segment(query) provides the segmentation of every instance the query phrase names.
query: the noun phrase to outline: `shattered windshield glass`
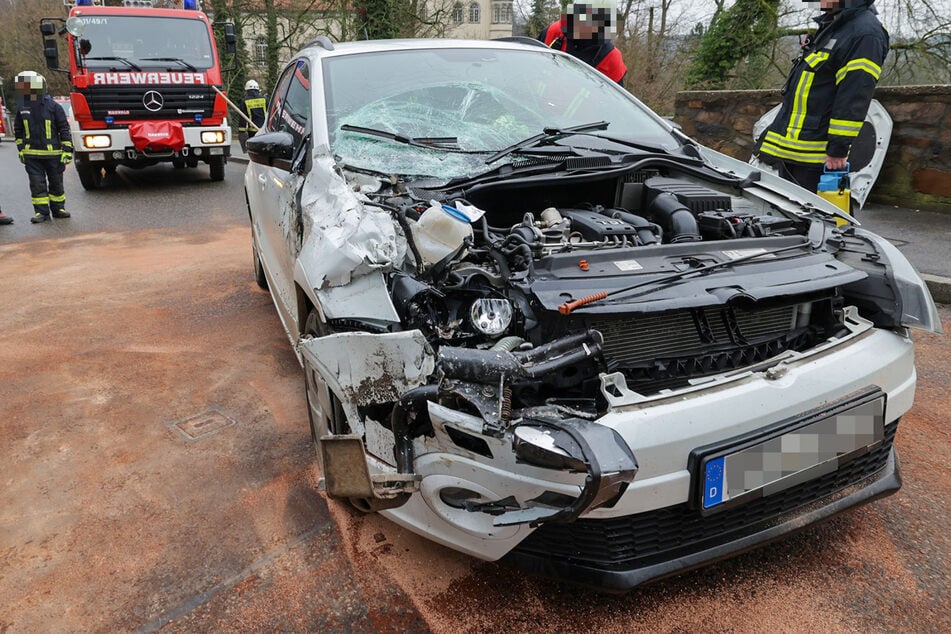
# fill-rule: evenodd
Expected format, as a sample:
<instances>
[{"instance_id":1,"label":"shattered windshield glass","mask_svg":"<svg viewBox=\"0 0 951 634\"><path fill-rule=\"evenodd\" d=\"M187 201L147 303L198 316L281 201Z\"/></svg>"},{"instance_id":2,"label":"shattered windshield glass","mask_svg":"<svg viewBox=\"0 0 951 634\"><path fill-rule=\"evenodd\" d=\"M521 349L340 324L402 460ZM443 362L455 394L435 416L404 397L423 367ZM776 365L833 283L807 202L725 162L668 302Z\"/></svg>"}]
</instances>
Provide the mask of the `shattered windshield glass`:
<instances>
[{"instance_id":1,"label":"shattered windshield glass","mask_svg":"<svg viewBox=\"0 0 951 634\"><path fill-rule=\"evenodd\" d=\"M630 100L609 80L578 61L546 51L491 50L454 48L359 54L326 58L323 68L328 130L333 152L346 165L388 173L439 178L470 176L487 171L486 159L498 151L549 128L563 128L598 121L608 122L605 135L672 147L677 145L670 133L652 117ZM571 136L558 141L584 147L604 147L604 143L585 136ZM341 129L345 125L385 133L373 135L366 130ZM516 160L517 152L505 160Z\"/></svg>"}]
</instances>

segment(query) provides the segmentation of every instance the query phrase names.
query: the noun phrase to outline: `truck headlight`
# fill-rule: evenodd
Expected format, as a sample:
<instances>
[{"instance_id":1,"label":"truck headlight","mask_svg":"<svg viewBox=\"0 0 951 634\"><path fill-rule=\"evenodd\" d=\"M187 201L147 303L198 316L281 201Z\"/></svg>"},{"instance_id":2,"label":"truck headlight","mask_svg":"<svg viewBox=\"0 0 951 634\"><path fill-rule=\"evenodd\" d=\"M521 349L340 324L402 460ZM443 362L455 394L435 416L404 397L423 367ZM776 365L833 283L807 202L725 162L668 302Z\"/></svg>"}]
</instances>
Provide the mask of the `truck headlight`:
<instances>
[{"instance_id":1,"label":"truck headlight","mask_svg":"<svg viewBox=\"0 0 951 634\"><path fill-rule=\"evenodd\" d=\"M107 148L111 146L111 137L108 135L85 135L83 138L83 144L86 149L96 149Z\"/></svg>"},{"instance_id":2,"label":"truck headlight","mask_svg":"<svg viewBox=\"0 0 951 634\"><path fill-rule=\"evenodd\" d=\"M474 301L470 309L470 320L473 326L481 333L492 336L504 333L511 323L513 315L512 305L507 299L495 298L481 298Z\"/></svg>"},{"instance_id":3,"label":"truck headlight","mask_svg":"<svg viewBox=\"0 0 951 634\"><path fill-rule=\"evenodd\" d=\"M223 131L205 131L200 134L201 142L205 144L219 144L224 143L225 135Z\"/></svg>"}]
</instances>

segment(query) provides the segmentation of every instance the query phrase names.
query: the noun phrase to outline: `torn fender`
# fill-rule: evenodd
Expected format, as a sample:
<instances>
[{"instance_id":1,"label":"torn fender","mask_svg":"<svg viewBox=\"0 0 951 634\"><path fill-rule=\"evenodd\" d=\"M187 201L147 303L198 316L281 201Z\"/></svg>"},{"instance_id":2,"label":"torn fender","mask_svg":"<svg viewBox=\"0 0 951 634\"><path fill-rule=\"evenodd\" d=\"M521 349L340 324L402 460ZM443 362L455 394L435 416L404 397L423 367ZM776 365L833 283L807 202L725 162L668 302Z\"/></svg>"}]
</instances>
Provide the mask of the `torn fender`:
<instances>
[{"instance_id":1,"label":"torn fender","mask_svg":"<svg viewBox=\"0 0 951 634\"><path fill-rule=\"evenodd\" d=\"M300 351L342 403L353 430L363 434L363 425L357 410L360 406L397 401L404 393L425 383L435 366L434 355L420 330L384 334L342 333L316 338L303 338L300 342Z\"/></svg>"}]
</instances>

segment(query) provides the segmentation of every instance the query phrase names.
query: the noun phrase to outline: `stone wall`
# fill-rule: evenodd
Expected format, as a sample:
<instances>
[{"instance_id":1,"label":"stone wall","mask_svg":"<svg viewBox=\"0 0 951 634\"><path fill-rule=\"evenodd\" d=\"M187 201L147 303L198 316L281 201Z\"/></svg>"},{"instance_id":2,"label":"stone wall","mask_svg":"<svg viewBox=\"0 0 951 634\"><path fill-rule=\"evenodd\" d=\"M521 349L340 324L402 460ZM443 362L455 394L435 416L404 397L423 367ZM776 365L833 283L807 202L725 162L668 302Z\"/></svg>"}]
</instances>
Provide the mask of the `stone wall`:
<instances>
[{"instance_id":1,"label":"stone wall","mask_svg":"<svg viewBox=\"0 0 951 634\"><path fill-rule=\"evenodd\" d=\"M868 201L951 213L951 85L931 86L879 87L875 95L892 117L894 126L887 155L878 179ZM754 91L691 91L678 93L675 103L675 121L683 127L684 132L706 145L744 161L749 158L753 143L751 132L757 119L781 100L778 90L758 90Z\"/></svg>"}]
</instances>

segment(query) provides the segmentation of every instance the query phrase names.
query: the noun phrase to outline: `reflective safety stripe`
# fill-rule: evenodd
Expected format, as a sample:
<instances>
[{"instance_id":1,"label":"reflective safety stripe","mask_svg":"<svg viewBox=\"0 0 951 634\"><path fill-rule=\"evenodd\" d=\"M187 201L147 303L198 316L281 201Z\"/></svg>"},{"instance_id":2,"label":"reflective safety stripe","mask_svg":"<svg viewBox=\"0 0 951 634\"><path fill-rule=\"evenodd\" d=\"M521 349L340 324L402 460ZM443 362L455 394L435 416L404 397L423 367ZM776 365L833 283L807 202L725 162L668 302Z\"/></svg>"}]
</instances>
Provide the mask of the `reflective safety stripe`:
<instances>
[{"instance_id":1,"label":"reflective safety stripe","mask_svg":"<svg viewBox=\"0 0 951 634\"><path fill-rule=\"evenodd\" d=\"M850 61L841 68L836 74L836 85L842 82L850 71L863 71L869 73L877 82L881 73L881 67L870 59L864 58L858 58Z\"/></svg>"},{"instance_id":2,"label":"reflective safety stripe","mask_svg":"<svg viewBox=\"0 0 951 634\"><path fill-rule=\"evenodd\" d=\"M764 139L771 142L776 145L783 146L790 149L795 149L816 151L820 151L824 152L826 148L826 141L809 141L796 138L785 137L773 131L768 131Z\"/></svg>"},{"instance_id":3,"label":"reflective safety stripe","mask_svg":"<svg viewBox=\"0 0 951 634\"><path fill-rule=\"evenodd\" d=\"M33 205L48 205L50 200L50 196L45 196L43 197L34 197L31 199Z\"/></svg>"},{"instance_id":4,"label":"reflective safety stripe","mask_svg":"<svg viewBox=\"0 0 951 634\"><path fill-rule=\"evenodd\" d=\"M56 157L60 156L62 152L59 150L51 150L25 149L21 151L27 156L50 157Z\"/></svg>"},{"instance_id":5,"label":"reflective safety stripe","mask_svg":"<svg viewBox=\"0 0 951 634\"><path fill-rule=\"evenodd\" d=\"M850 137L856 137L858 136L863 125L863 121L857 121L834 119L830 119L829 134Z\"/></svg>"},{"instance_id":6,"label":"reflective safety stripe","mask_svg":"<svg viewBox=\"0 0 951 634\"><path fill-rule=\"evenodd\" d=\"M45 120L45 127L46 137L47 141L51 141L52 137L52 122L49 120ZM47 150L52 151L53 149L52 143L48 142L46 146Z\"/></svg>"},{"instance_id":7,"label":"reflective safety stripe","mask_svg":"<svg viewBox=\"0 0 951 634\"><path fill-rule=\"evenodd\" d=\"M49 201L56 203L65 203L66 199L65 193L61 195L49 194Z\"/></svg>"},{"instance_id":8,"label":"reflective safety stripe","mask_svg":"<svg viewBox=\"0 0 951 634\"><path fill-rule=\"evenodd\" d=\"M256 108L264 109L266 106L266 100L263 98L256 98L252 99L245 100L246 106L249 111Z\"/></svg>"},{"instance_id":9,"label":"reflective safety stripe","mask_svg":"<svg viewBox=\"0 0 951 634\"><path fill-rule=\"evenodd\" d=\"M825 152L801 152L785 149L768 142L764 141L760 149L761 152L783 159L787 159L804 163L815 163L820 164L825 162Z\"/></svg>"},{"instance_id":10,"label":"reflective safety stripe","mask_svg":"<svg viewBox=\"0 0 951 634\"><path fill-rule=\"evenodd\" d=\"M814 73L810 72L803 72L797 86L786 135L788 137L797 138L805 120L809 94L814 78Z\"/></svg>"},{"instance_id":11,"label":"reflective safety stripe","mask_svg":"<svg viewBox=\"0 0 951 634\"><path fill-rule=\"evenodd\" d=\"M807 64L811 67L814 68L820 63L825 61L829 58L830 54L828 51L818 51L808 55L804 59Z\"/></svg>"},{"instance_id":12,"label":"reflective safety stripe","mask_svg":"<svg viewBox=\"0 0 951 634\"><path fill-rule=\"evenodd\" d=\"M29 121L25 119L23 120L24 130L24 139L29 139L31 135L30 130Z\"/></svg>"}]
</instances>

